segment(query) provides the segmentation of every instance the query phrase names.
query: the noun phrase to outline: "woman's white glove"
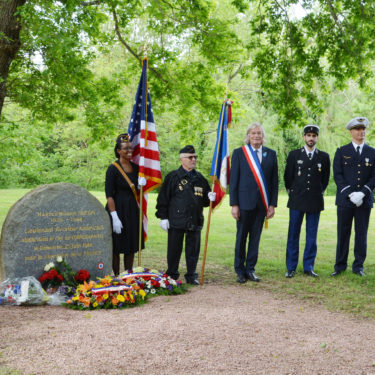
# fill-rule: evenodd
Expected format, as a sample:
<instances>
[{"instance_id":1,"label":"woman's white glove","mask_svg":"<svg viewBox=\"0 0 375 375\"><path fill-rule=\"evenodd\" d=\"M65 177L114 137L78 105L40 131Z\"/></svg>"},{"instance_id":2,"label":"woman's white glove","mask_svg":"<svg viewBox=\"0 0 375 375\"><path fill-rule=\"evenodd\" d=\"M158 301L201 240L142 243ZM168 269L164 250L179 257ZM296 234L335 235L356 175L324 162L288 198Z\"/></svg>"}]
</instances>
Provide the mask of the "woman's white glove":
<instances>
[{"instance_id":1,"label":"woman's white glove","mask_svg":"<svg viewBox=\"0 0 375 375\"><path fill-rule=\"evenodd\" d=\"M170 227L169 222L169 220L167 219L163 219L162 221L161 219L160 226L163 230L168 231L169 227Z\"/></svg>"},{"instance_id":2,"label":"woman's white glove","mask_svg":"<svg viewBox=\"0 0 375 375\"><path fill-rule=\"evenodd\" d=\"M120 234L122 230L123 226L122 223L119 218L116 211L112 211L114 212L110 212L110 213L112 217L113 232L117 233L115 234Z\"/></svg>"}]
</instances>

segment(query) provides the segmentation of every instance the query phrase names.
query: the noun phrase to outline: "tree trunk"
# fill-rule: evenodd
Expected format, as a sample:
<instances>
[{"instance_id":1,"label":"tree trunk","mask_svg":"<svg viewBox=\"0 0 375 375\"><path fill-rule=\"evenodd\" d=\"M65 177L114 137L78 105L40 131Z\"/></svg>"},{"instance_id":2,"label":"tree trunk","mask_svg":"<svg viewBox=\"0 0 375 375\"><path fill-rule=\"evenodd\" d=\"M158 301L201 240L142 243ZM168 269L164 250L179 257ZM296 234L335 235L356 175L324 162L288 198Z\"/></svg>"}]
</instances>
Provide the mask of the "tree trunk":
<instances>
[{"instance_id":1,"label":"tree trunk","mask_svg":"<svg viewBox=\"0 0 375 375\"><path fill-rule=\"evenodd\" d=\"M17 8L25 4L27 0L0 0L0 120L4 101L6 94L6 84L10 66L21 45L20 38L20 34L21 24L19 15L16 14Z\"/></svg>"}]
</instances>

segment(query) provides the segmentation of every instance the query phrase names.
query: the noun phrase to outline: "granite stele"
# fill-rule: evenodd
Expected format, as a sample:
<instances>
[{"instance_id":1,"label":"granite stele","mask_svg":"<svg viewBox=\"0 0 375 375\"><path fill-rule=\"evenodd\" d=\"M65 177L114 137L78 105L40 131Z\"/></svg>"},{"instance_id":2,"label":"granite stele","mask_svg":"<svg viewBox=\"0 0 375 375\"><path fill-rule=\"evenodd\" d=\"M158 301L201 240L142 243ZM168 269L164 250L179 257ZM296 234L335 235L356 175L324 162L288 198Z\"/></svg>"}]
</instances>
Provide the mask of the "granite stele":
<instances>
[{"instance_id":1,"label":"granite stele","mask_svg":"<svg viewBox=\"0 0 375 375\"><path fill-rule=\"evenodd\" d=\"M13 205L6 218L2 228L0 247L0 281L8 278L29 276L40 277L46 264L50 262L55 262L58 256L62 256L70 265L74 272L84 268L89 271L92 279L110 274L112 267L112 245L111 226L109 216L100 202L86 190L76 185L68 183L57 183L41 186L28 193Z\"/></svg>"}]
</instances>

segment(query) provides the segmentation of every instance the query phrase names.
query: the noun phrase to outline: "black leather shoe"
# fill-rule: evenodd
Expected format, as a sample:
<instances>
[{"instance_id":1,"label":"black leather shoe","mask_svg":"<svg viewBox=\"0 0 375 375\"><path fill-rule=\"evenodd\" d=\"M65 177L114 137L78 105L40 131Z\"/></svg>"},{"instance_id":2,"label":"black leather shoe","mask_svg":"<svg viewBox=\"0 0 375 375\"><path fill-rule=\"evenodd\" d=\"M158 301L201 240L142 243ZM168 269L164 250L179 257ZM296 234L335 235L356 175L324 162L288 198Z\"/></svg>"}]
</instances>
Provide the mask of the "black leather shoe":
<instances>
[{"instance_id":1,"label":"black leather shoe","mask_svg":"<svg viewBox=\"0 0 375 375\"><path fill-rule=\"evenodd\" d=\"M260 278L254 273L256 272L250 272L250 273L246 275L247 279L254 282L259 282L260 280Z\"/></svg>"},{"instance_id":2,"label":"black leather shoe","mask_svg":"<svg viewBox=\"0 0 375 375\"><path fill-rule=\"evenodd\" d=\"M237 280L237 282L242 284L246 282L246 278L242 275L238 275Z\"/></svg>"},{"instance_id":3,"label":"black leather shoe","mask_svg":"<svg viewBox=\"0 0 375 375\"><path fill-rule=\"evenodd\" d=\"M306 275L312 277L316 277L314 278L318 277L318 274L316 273L312 270L308 271L304 271L304 275L305 273Z\"/></svg>"},{"instance_id":4,"label":"black leather shoe","mask_svg":"<svg viewBox=\"0 0 375 375\"><path fill-rule=\"evenodd\" d=\"M287 273L285 275L286 278L291 278L295 276L296 272L294 270L292 271L287 271Z\"/></svg>"},{"instance_id":5,"label":"black leather shoe","mask_svg":"<svg viewBox=\"0 0 375 375\"><path fill-rule=\"evenodd\" d=\"M200 285L200 281L199 283L198 279L195 279L187 281L188 284L195 285Z\"/></svg>"},{"instance_id":6,"label":"black leather shoe","mask_svg":"<svg viewBox=\"0 0 375 375\"><path fill-rule=\"evenodd\" d=\"M362 277L366 276L365 272L362 270L361 270L354 272L353 270L354 275L355 274Z\"/></svg>"},{"instance_id":7,"label":"black leather shoe","mask_svg":"<svg viewBox=\"0 0 375 375\"><path fill-rule=\"evenodd\" d=\"M332 273L331 274L332 277L335 277L341 274L343 271L338 271L340 270L336 271L335 271Z\"/></svg>"}]
</instances>

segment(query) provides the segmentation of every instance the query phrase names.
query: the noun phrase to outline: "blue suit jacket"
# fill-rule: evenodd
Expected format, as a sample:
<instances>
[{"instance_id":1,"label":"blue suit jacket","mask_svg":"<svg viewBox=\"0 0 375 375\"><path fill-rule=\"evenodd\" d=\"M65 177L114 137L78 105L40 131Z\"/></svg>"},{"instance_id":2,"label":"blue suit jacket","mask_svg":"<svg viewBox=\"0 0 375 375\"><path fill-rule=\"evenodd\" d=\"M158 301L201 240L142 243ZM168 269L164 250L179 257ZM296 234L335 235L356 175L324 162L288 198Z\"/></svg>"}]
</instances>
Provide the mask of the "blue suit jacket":
<instances>
[{"instance_id":1,"label":"blue suit jacket","mask_svg":"<svg viewBox=\"0 0 375 375\"><path fill-rule=\"evenodd\" d=\"M361 155L358 157L352 143L351 143L337 149L334 158L333 165L334 179L337 186L336 201L336 205L346 207L356 207L350 200L348 196L350 193L358 191L362 192L366 195L363 199L363 207L373 207L373 191L375 187L375 149L365 144L363 147Z\"/></svg>"},{"instance_id":2,"label":"blue suit jacket","mask_svg":"<svg viewBox=\"0 0 375 375\"><path fill-rule=\"evenodd\" d=\"M241 210L252 210L258 205L264 207L261 198L259 189L250 167L241 147L234 150L231 160L230 183L230 206L238 205ZM262 157L261 168L266 181L267 188L269 193L269 205L276 207L277 205L278 187L278 169L276 152L273 150L263 146L262 149Z\"/></svg>"}]
</instances>

